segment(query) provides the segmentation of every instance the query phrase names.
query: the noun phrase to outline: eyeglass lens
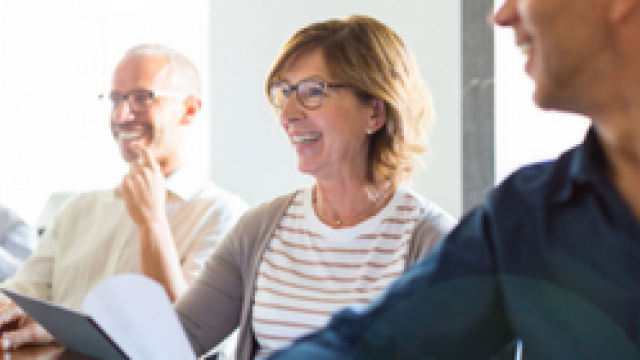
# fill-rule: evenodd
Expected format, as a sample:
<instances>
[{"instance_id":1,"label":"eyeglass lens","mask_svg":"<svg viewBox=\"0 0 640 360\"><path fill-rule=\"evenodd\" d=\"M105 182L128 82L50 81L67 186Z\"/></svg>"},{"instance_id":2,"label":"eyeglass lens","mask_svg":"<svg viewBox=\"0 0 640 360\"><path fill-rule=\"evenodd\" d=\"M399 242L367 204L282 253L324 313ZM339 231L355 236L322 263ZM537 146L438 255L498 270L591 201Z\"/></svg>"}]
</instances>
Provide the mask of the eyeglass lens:
<instances>
[{"instance_id":1,"label":"eyeglass lens","mask_svg":"<svg viewBox=\"0 0 640 360\"><path fill-rule=\"evenodd\" d=\"M281 108L283 105L285 100L291 96L293 91L296 91L298 100L305 108L312 109L321 106L323 100L325 95L325 83L311 80L301 82L296 85L290 85L284 82L274 83L271 87L270 95L272 104L277 108Z\"/></svg>"},{"instance_id":2,"label":"eyeglass lens","mask_svg":"<svg viewBox=\"0 0 640 360\"><path fill-rule=\"evenodd\" d=\"M126 100L132 112L147 112L153 101L153 94L151 91L141 90L135 90L126 94L122 94L114 91L110 93L109 98L113 106L114 111L121 106L122 102Z\"/></svg>"}]
</instances>

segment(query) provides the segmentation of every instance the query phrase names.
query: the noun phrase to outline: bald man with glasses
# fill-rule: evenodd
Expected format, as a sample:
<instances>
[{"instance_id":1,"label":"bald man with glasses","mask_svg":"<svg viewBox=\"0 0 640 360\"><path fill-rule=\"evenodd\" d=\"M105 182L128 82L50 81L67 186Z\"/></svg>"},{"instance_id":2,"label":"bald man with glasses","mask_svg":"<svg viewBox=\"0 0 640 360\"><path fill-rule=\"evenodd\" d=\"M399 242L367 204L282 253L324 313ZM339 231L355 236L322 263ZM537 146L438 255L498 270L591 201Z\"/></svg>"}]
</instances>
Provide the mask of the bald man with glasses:
<instances>
[{"instance_id":1,"label":"bald man with glasses","mask_svg":"<svg viewBox=\"0 0 640 360\"><path fill-rule=\"evenodd\" d=\"M161 45L140 45L128 51L115 69L111 93L102 97L111 103L110 128L123 159L129 163L129 171L115 189L80 194L68 203L55 217L34 254L14 277L4 282L3 287L79 310L88 291L106 278L122 273L141 273L162 284L171 300L175 301L199 273L205 261L218 243L231 228L247 207L241 199L198 175L189 163L187 148L188 133L202 106L199 74L192 62L180 53ZM2 347L8 349L28 344L51 342L51 336L10 301L4 298L0 308L0 326L19 319L19 329L1 333Z\"/></svg>"}]
</instances>

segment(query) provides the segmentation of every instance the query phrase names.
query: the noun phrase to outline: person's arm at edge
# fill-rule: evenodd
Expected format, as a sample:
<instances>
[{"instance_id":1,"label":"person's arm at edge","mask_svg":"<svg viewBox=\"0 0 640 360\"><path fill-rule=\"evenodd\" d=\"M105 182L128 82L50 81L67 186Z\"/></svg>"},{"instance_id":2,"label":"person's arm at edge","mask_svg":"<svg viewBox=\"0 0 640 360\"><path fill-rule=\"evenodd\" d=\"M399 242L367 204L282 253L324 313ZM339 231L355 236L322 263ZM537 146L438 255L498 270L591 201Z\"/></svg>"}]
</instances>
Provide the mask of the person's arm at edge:
<instances>
[{"instance_id":1,"label":"person's arm at edge","mask_svg":"<svg viewBox=\"0 0 640 360\"><path fill-rule=\"evenodd\" d=\"M48 229L43 234L36 246L35 250L14 275L3 282L0 287L12 290L41 299L52 301L52 286L53 268L58 240L60 233L66 225L76 214L73 205L73 201L55 216ZM5 296L0 293L0 303L10 301Z\"/></svg>"},{"instance_id":2,"label":"person's arm at edge","mask_svg":"<svg viewBox=\"0 0 640 360\"><path fill-rule=\"evenodd\" d=\"M3 251L3 259L5 259L16 268L15 264L19 264L28 258L35 249L38 241L38 237L35 229L30 226L16 214L10 210L0 206L0 246ZM14 274L8 274L3 278L7 278Z\"/></svg>"},{"instance_id":3,"label":"person's arm at edge","mask_svg":"<svg viewBox=\"0 0 640 360\"><path fill-rule=\"evenodd\" d=\"M44 300L52 300L52 285L53 267L59 234L68 219L75 217L73 205L65 205L65 209L61 210L42 237L31 257L27 260L14 276L3 282L0 287L6 288ZM2 342L1 344L4 349L19 347L26 344L47 343L53 340L46 330L32 320L19 308L6 297L0 293L0 327L17 319L21 319L21 327L10 332L1 333Z\"/></svg>"}]
</instances>

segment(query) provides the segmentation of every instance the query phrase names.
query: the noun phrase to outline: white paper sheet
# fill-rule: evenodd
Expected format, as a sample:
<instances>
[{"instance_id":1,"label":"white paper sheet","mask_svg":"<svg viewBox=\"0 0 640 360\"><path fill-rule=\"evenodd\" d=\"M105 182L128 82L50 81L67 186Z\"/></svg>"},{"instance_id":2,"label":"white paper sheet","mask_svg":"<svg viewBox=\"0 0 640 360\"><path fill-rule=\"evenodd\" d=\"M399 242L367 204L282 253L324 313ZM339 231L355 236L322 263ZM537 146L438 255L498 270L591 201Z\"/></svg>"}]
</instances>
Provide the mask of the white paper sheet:
<instances>
[{"instance_id":1,"label":"white paper sheet","mask_svg":"<svg viewBox=\"0 0 640 360\"><path fill-rule=\"evenodd\" d=\"M137 360L155 359L153 360L197 359L185 334L172 305L163 287L154 281L145 276L137 274L121 274L104 281L92 289L84 301L83 306L84 311L87 315L91 316L131 359Z\"/></svg>"}]
</instances>

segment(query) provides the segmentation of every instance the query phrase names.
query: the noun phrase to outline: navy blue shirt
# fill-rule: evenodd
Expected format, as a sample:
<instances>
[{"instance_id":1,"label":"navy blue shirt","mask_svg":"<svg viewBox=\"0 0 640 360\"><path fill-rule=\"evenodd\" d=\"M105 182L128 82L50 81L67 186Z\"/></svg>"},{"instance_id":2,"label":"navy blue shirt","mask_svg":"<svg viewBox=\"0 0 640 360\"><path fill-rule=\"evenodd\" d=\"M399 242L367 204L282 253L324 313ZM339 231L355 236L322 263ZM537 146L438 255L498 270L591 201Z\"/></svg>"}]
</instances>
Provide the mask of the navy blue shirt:
<instances>
[{"instance_id":1,"label":"navy blue shirt","mask_svg":"<svg viewBox=\"0 0 640 360\"><path fill-rule=\"evenodd\" d=\"M379 300L365 308L349 308L334 315L327 327L298 341L288 350L275 355L272 359L487 359L516 339L522 339L524 359L640 359L640 229L638 221L609 181L607 163L593 127L581 145L565 153L556 161L529 166L518 171L489 194L486 202L469 213L432 253L401 276Z\"/></svg>"}]
</instances>

